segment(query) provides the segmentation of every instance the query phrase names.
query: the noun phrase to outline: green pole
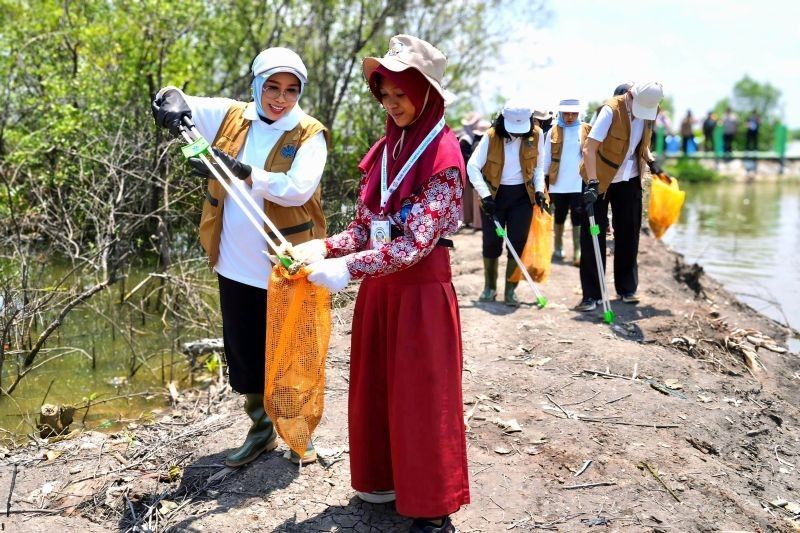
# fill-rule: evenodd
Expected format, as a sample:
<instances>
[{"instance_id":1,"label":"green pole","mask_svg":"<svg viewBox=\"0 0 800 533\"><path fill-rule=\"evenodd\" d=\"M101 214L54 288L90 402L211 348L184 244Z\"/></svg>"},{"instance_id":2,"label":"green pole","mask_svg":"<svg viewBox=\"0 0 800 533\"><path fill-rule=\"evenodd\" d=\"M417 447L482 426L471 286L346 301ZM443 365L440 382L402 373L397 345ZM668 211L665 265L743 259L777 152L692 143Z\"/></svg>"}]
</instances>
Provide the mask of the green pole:
<instances>
[{"instance_id":1,"label":"green pole","mask_svg":"<svg viewBox=\"0 0 800 533\"><path fill-rule=\"evenodd\" d=\"M787 128L785 125L778 123L775 127L774 145L774 149L778 156L782 158L785 157L787 145Z\"/></svg>"},{"instance_id":2,"label":"green pole","mask_svg":"<svg viewBox=\"0 0 800 533\"><path fill-rule=\"evenodd\" d=\"M665 140L664 129L663 125L659 125L656 130L656 143L655 147L656 153L659 157L663 156L664 150Z\"/></svg>"},{"instance_id":3,"label":"green pole","mask_svg":"<svg viewBox=\"0 0 800 533\"><path fill-rule=\"evenodd\" d=\"M723 126L718 124L715 128L713 134L713 139L714 151L717 158L722 157L724 148L723 143Z\"/></svg>"}]
</instances>

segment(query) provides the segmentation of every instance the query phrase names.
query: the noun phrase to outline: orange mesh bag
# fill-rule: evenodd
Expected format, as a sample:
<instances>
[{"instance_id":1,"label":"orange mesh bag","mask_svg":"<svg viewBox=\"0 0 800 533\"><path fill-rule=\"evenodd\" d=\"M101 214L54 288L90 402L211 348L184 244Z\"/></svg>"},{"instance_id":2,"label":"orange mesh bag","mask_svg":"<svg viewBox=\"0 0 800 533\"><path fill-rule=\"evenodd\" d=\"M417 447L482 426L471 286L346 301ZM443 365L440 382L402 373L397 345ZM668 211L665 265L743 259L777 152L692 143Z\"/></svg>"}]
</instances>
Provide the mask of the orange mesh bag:
<instances>
[{"instance_id":1,"label":"orange mesh bag","mask_svg":"<svg viewBox=\"0 0 800 533\"><path fill-rule=\"evenodd\" d=\"M264 407L276 426L277 432L293 451L303 457L308 442L321 418L324 404L325 362L331 331L331 296L328 290L310 283L307 279L307 273L304 268L292 276L282 265L276 265L271 272L267 297L267 322Z\"/></svg>"},{"instance_id":2,"label":"orange mesh bag","mask_svg":"<svg viewBox=\"0 0 800 533\"><path fill-rule=\"evenodd\" d=\"M685 191L680 190L676 179L670 178L663 174L653 176L648 212L649 225L656 239L660 239L670 226L676 222L679 217L685 198Z\"/></svg>"},{"instance_id":3,"label":"orange mesh bag","mask_svg":"<svg viewBox=\"0 0 800 533\"><path fill-rule=\"evenodd\" d=\"M551 261L553 250L553 216L534 205L532 218L525 246L520 257L535 283L543 283L548 279L551 269ZM511 276L510 281L519 282L523 278L519 266Z\"/></svg>"}]
</instances>

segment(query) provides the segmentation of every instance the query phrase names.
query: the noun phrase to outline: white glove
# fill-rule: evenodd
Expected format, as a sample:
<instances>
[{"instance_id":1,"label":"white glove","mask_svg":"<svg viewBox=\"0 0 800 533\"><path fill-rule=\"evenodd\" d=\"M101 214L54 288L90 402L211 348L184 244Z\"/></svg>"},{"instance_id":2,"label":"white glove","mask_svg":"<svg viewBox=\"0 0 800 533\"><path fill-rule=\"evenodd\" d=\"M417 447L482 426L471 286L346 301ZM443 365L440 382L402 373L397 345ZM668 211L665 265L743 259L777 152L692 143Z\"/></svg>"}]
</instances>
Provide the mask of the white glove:
<instances>
[{"instance_id":1,"label":"white glove","mask_svg":"<svg viewBox=\"0 0 800 533\"><path fill-rule=\"evenodd\" d=\"M326 257L327 249L323 239L315 239L303 243L292 246L289 250L289 254L297 261L307 264L315 263L322 260Z\"/></svg>"},{"instance_id":2,"label":"white glove","mask_svg":"<svg viewBox=\"0 0 800 533\"><path fill-rule=\"evenodd\" d=\"M350 280L350 274L346 262L346 258L323 259L313 263L308 266L308 280L316 285L324 287L334 293L338 292L345 288Z\"/></svg>"},{"instance_id":3,"label":"white glove","mask_svg":"<svg viewBox=\"0 0 800 533\"><path fill-rule=\"evenodd\" d=\"M280 244L277 249L275 256L266 251L263 252L268 255L273 263L278 264L277 256L288 257L294 261L307 265L324 259L327 253L327 249L322 239L317 239L294 245L288 242Z\"/></svg>"}]
</instances>

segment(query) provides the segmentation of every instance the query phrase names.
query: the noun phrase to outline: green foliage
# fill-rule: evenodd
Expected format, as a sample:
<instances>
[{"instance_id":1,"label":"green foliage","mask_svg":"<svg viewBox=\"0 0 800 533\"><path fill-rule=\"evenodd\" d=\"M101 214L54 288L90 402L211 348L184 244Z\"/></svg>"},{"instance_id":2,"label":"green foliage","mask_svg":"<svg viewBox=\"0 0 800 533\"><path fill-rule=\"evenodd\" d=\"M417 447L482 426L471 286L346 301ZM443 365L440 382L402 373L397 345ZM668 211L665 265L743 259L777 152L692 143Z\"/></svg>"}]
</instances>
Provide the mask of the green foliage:
<instances>
[{"instance_id":1,"label":"green foliage","mask_svg":"<svg viewBox=\"0 0 800 533\"><path fill-rule=\"evenodd\" d=\"M704 166L700 162L687 158L683 157L678 160L674 166L666 166L665 168L668 174L682 181L689 182L710 182L722 180L723 176L717 172Z\"/></svg>"},{"instance_id":2,"label":"green foliage","mask_svg":"<svg viewBox=\"0 0 800 533\"><path fill-rule=\"evenodd\" d=\"M734 85L733 92L733 107L741 112L755 110L764 118L778 118L779 105L782 92L768 82L761 83L746 75Z\"/></svg>"},{"instance_id":3,"label":"green foliage","mask_svg":"<svg viewBox=\"0 0 800 533\"><path fill-rule=\"evenodd\" d=\"M782 92L768 82L759 82L746 75L734 84L731 97L726 97L718 101L712 110L721 120L727 108L732 109L739 119L739 130L734 140L734 147L738 149L744 149L746 136L745 127L747 118L753 110L757 111L761 119L758 145L759 150L772 150L774 146L775 128L780 121L781 107L780 103Z\"/></svg>"},{"instance_id":4,"label":"green foliage","mask_svg":"<svg viewBox=\"0 0 800 533\"><path fill-rule=\"evenodd\" d=\"M539 15L542 2L460 0L434 3L427 0L292 0L156 1L119 2L103 0L75 2L0 0L0 177L0 215L6 218L14 210L21 233L55 245L56 250L72 257L104 252L103 268L111 269L144 248L160 255L165 265L176 251L173 234L193 235L201 196L199 183L187 176L174 145L152 125L149 104L153 94L164 85L176 85L191 94L249 100L249 64L262 49L276 45L293 48L304 58L311 79L300 105L332 129L334 143L323 180L324 207L331 216L331 230L340 229L352 207L359 178L357 163L383 130L384 115L361 79L361 58L384 53L391 35L405 31L427 39L446 51L449 59L447 88L465 96L474 92L483 64L507 36L496 20L513 9L530 23ZM177 251L200 255L195 242L182 242Z\"/></svg>"}]
</instances>

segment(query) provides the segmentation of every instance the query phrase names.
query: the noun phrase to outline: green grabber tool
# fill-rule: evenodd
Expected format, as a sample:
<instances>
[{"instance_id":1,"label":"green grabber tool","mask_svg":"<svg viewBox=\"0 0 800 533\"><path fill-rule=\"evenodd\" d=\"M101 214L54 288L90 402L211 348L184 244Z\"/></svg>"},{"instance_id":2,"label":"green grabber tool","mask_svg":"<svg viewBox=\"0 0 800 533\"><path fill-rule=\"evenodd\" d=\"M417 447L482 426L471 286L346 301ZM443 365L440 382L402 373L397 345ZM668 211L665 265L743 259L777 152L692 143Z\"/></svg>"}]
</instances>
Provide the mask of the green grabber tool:
<instances>
[{"instance_id":1,"label":"green grabber tool","mask_svg":"<svg viewBox=\"0 0 800 533\"><path fill-rule=\"evenodd\" d=\"M608 324L614 324L615 314L611 308L607 290L604 271L598 238L600 231L600 227L596 224L594 215L593 204L587 205L587 211L590 223L590 232L592 239L596 264L601 290L603 310L603 319Z\"/></svg>"},{"instance_id":2,"label":"green grabber tool","mask_svg":"<svg viewBox=\"0 0 800 533\"><path fill-rule=\"evenodd\" d=\"M207 166L214 177L220 183L227 193L235 202L265 240L283 266L293 273L297 271L301 265L297 264L289 257L278 254L279 247L266 232L262 224L257 221L250 210L246 208L240 197L220 174L218 169L222 169L228 179L232 180L236 179L228 167L215 155L206 139L201 135L189 117L183 117L180 128L181 134L188 144L181 147L182 153L186 158L197 157ZM258 206L253 198L248 194L242 195L282 244L288 246L288 242L269 218L265 214L262 207ZM267 253L268 258L274 262L273 258Z\"/></svg>"},{"instance_id":3,"label":"green grabber tool","mask_svg":"<svg viewBox=\"0 0 800 533\"><path fill-rule=\"evenodd\" d=\"M547 300L540 291L532 279L527 269L523 264L516 251L508 239L506 232L496 217L492 218L496 228L495 230L497 235L503 238L504 242L510 253L513 257L519 269L525 277L536 296L537 305L540 309L545 307L547 304Z\"/></svg>"}]
</instances>

